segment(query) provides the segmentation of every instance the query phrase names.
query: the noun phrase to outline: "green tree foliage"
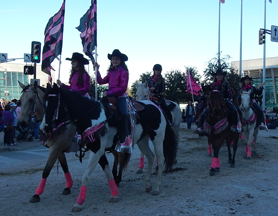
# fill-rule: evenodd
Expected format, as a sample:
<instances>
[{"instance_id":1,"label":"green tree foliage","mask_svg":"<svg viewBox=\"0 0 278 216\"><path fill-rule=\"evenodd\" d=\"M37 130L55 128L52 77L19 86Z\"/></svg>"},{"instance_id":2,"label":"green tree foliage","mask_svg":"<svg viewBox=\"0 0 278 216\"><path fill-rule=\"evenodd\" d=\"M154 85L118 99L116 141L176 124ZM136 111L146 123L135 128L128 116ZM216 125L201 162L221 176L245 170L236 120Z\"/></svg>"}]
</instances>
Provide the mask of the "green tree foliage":
<instances>
[{"instance_id":1,"label":"green tree foliage","mask_svg":"<svg viewBox=\"0 0 278 216\"><path fill-rule=\"evenodd\" d=\"M98 85L97 87L97 91L98 99L96 100L100 100L102 98L103 92L107 91L108 90L108 86L107 85L101 86L103 85ZM90 88L89 93L90 97L94 98L95 96L95 80L93 79L91 79L90 84Z\"/></svg>"}]
</instances>

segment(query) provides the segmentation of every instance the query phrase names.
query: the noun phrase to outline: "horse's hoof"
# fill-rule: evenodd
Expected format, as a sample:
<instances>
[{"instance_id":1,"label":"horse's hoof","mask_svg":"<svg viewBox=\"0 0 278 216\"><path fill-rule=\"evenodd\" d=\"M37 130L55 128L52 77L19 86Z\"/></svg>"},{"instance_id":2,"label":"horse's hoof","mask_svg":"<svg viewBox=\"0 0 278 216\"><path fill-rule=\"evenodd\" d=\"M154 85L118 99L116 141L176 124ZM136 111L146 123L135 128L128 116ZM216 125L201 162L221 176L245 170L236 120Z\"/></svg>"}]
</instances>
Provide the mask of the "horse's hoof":
<instances>
[{"instance_id":1,"label":"horse's hoof","mask_svg":"<svg viewBox=\"0 0 278 216\"><path fill-rule=\"evenodd\" d=\"M154 191L153 190L152 195L159 195L159 191Z\"/></svg>"},{"instance_id":2,"label":"horse's hoof","mask_svg":"<svg viewBox=\"0 0 278 216\"><path fill-rule=\"evenodd\" d=\"M251 156L246 156L245 159L250 160L251 160Z\"/></svg>"},{"instance_id":3,"label":"horse's hoof","mask_svg":"<svg viewBox=\"0 0 278 216\"><path fill-rule=\"evenodd\" d=\"M71 211L72 212L80 212L82 209L83 208L77 207L73 207Z\"/></svg>"},{"instance_id":4,"label":"horse's hoof","mask_svg":"<svg viewBox=\"0 0 278 216\"><path fill-rule=\"evenodd\" d=\"M213 169L211 169L209 174L211 175L209 176L214 176L215 174L215 169L211 168Z\"/></svg>"},{"instance_id":5,"label":"horse's hoof","mask_svg":"<svg viewBox=\"0 0 278 216\"><path fill-rule=\"evenodd\" d=\"M220 172L220 168L215 168L215 172Z\"/></svg>"},{"instance_id":6,"label":"horse's hoof","mask_svg":"<svg viewBox=\"0 0 278 216\"><path fill-rule=\"evenodd\" d=\"M34 195L30 200L31 203L36 203L40 201L40 199L39 195Z\"/></svg>"},{"instance_id":7,"label":"horse's hoof","mask_svg":"<svg viewBox=\"0 0 278 216\"><path fill-rule=\"evenodd\" d=\"M65 188L62 193L62 195L69 195L71 192L70 188Z\"/></svg>"},{"instance_id":8,"label":"horse's hoof","mask_svg":"<svg viewBox=\"0 0 278 216\"><path fill-rule=\"evenodd\" d=\"M118 202L118 198L116 197L111 197L109 201L109 203L117 203Z\"/></svg>"},{"instance_id":9,"label":"horse's hoof","mask_svg":"<svg viewBox=\"0 0 278 216\"><path fill-rule=\"evenodd\" d=\"M212 157L212 154L210 153L208 153L208 157Z\"/></svg>"},{"instance_id":10,"label":"horse's hoof","mask_svg":"<svg viewBox=\"0 0 278 216\"><path fill-rule=\"evenodd\" d=\"M147 193L151 191L152 190L152 186L148 187L147 186L146 191Z\"/></svg>"},{"instance_id":11,"label":"horse's hoof","mask_svg":"<svg viewBox=\"0 0 278 216\"><path fill-rule=\"evenodd\" d=\"M142 174L143 172L143 170L142 169L138 169L136 172L136 174Z\"/></svg>"}]
</instances>

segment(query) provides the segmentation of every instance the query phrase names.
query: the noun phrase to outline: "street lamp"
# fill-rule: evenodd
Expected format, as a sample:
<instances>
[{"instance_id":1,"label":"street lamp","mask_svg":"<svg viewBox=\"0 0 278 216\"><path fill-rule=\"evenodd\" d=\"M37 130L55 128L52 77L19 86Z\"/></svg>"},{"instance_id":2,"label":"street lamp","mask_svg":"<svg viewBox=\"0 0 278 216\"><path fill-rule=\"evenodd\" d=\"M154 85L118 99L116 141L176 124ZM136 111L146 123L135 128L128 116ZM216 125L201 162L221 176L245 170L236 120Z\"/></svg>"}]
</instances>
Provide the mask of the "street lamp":
<instances>
[{"instance_id":1,"label":"street lamp","mask_svg":"<svg viewBox=\"0 0 278 216\"><path fill-rule=\"evenodd\" d=\"M0 78L0 80L5 80L5 93L4 91L6 100L7 102L7 96L9 92L7 90L7 69L0 66L2 68L6 71L4 71L5 78Z\"/></svg>"}]
</instances>

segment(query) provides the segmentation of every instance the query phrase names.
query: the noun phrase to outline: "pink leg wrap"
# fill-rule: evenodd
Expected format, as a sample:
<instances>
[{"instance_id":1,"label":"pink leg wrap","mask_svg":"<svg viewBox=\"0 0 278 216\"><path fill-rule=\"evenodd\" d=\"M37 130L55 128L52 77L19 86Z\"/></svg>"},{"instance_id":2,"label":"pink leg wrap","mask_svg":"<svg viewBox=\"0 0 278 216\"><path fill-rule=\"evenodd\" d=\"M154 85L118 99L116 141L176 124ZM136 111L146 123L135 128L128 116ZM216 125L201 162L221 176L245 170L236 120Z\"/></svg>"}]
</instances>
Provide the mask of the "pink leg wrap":
<instances>
[{"instance_id":1,"label":"pink leg wrap","mask_svg":"<svg viewBox=\"0 0 278 216\"><path fill-rule=\"evenodd\" d=\"M212 149L211 145L208 145L208 154L211 154L212 153Z\"/></svg>"},{"instance_id":2,"label":"pink leg wrap","mask_svg":"<svg viewBox=\"0 0 278 216\"><path fill-rule=\"evenodd\" d=\"M42 178L38 187L36 190L35 194L37 195L41 195L43 192L45 187L46 181L46 179L44 178Z\"/></svg>"},{"instance_id":3,"label":"pink leg wrap","mask_svg":"<svg viewBox=\"0 0 278 216\"><path fill-rule=\"evenodd\" d=\"M86 190L88 188L82 185L80 189L80 192L76 202L77 204L81 205L85 202Z\"/></svg>"},{"instance_id":4,"label":"pink leg wrap","mask_svg":"<svg viewBox=\"0 0 278 216\"><path fill-rule=\"evenodd\" d=\"M219 158L217 158L217 161L216 168L220 168L220 164L221 166Z\"/></svg>"},{"instance_id":5,"label":"pink leg wrap","mask_svg":"<svg viewBox=\"0 0 278 216\"><path fill-rule=\"evenodd\" d=\"M251 156L251 147L247 147L247 156Z\"/></svg>"},{"instance_id":6,"label":"pink leg wrap","mask_svg":"<svg viewBox=\"0 0 278 216\"><path fill-rule=\"evenodd\" d=\"M118 189L116 184L115 183L114 179L110 180L108 182L111 192L111 194L114 198L115 197L118 195Z\"/></svg>"},{"instance_id":7,"label":"pink leg wrap","mask_svg":"<svg viewBox=\"0 0 278 216\"><path fill-rule=\"evenodd\" d=\"M71 188L73 184L73 181L71 176L69 172L64 174L66 181L66 188Z\"/></svg>"},{"instance_id":8,"label":"pink leg wrap","mask_svg":"<svg viewBox=\"0 0 278 216\"><path fill-rule=\"evenodd\" d=\"M243 135L241 134L240 133L240 138L243 139L244 139Z\"/></svg>"},{"instance_id":9,"label":"pink leg wrap","mask_svg":"<svg viewBox=\"0 0 278 216\"><path fill-rule=\"evenodd\" d=\"M213 158L211 165L211 168L215 169L216 167L217 169L217 158Z\"/></svg>"},{"instance_id":10,"label":"pink leg wrap","mask_svg":"<svg viewBox=\"0 0 278 216\"><path fill-rule=\"evenodd\" d=\"M144 167L144 157L140 157L139 166L140 169L143 169Z\"/></svg>"}]
</instances>

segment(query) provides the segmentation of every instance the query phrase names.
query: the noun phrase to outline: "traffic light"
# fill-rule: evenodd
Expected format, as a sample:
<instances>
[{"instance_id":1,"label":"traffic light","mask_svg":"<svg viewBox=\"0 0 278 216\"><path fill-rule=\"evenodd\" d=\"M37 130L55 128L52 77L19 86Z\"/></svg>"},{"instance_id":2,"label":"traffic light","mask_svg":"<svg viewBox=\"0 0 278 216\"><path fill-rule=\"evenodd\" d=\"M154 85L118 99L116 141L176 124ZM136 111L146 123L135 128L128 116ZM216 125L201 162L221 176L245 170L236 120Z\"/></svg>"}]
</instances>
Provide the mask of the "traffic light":
<instances>
[{"instance_id":1,"label":"traffic light","mask_svg":"<svg viewBox=\"0 0 278 216\"><path fill-rule=\"evenodd\" d=\"M40 63L41 49L41 43L36 41L32 41L31 48L31 62L36 63Z\"/></svg>"},{"instance_id":2,"label":"traffic light","mask_svg":"<svg viewBox=\"0 0 278 216\"><path fill-rule=\"evenodd\" d=\"M259 32L259 45L261 45L265 43L265 31L262 29L260 29Z\"/></svg>"}]
</instances>

